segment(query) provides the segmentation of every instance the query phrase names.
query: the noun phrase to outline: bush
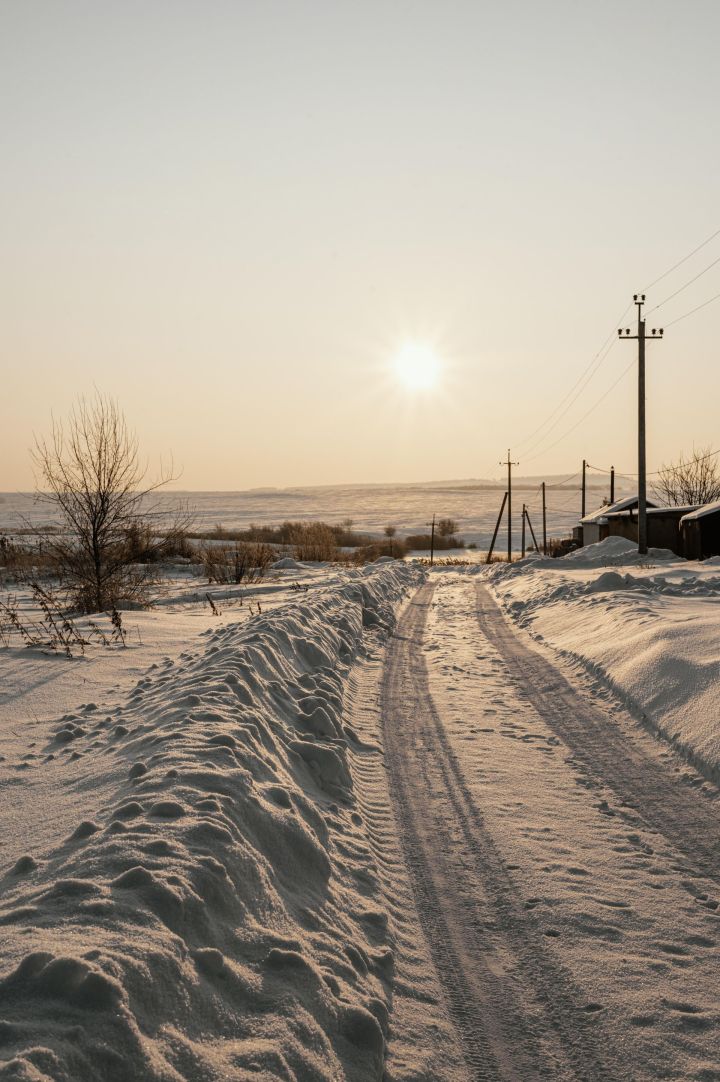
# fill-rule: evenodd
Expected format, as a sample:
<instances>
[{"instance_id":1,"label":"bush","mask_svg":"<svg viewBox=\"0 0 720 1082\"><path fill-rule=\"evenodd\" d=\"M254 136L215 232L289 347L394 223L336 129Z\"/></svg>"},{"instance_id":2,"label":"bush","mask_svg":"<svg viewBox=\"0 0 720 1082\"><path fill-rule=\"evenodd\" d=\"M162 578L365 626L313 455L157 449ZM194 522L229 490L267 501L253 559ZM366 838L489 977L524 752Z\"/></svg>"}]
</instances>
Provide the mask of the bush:
<instances>
[{"instance_id":1,"label":"bush","mask_svg":"<svg viewBox=\"0 0 720 1082\"><path fill-rule=\"evenodd\" d=\"M289 543L293 546L295 558L302 561L321 562L336 560L338 553L338 544L337 537L333 529L325 523L319 522L311 523L295 523L290 531Z\"/></svg>"},{"instance_id":2,"label":"bush","mask_svg":"<svg viewBox=\"0 0 720 1082\"><path fill-rule=\"evenodd\" d=\"M270 544L282 547L288 547L297 543L303 543L308 529L320 526L332 533L336 547L350 548L371 543L372 539L369 535L355 532L350 529L351 523L348 519L341 525L287 521L278 526L257 526L252 524L246 529L228 529L219 524L210 531L186 532L186 539L239 541Z\"/></svg>"},{"instance_id":3,"label":"bush","mask_svg":"<svg viewBox=\"0 0 720 1082\"><path fill-rule=\"evenodd\" d=\"M267 544L237 543L233 545L217 544L208 544L201 547L200 556L209 583L226 584L249 584L262 578L275 557L275 551Z\"/></svg>"},{"instance_id":4,"label":"bush","mask_svg":"<svg viewBox=\"0 0 720 1082\"><path fill-rule=\"evenodd\" d=\"M404 539L407 550L430 550L432 545L431 533L418 535L411 535ZM434 547L435 551L439 551L464 547L464 542L462 538L458 538L453 535L448 535L440 536L436 533L434 541Z\"/></svg>"},{"instance_id":5,"label":"bush","mask_svg":"<svg viewBox=\"0 0 720 1082\"><path fill-rule=\"evenodd\" d=\"M456 534L458 527L457 521L450 518L442 518L437 522L436 529L436 533L443 538L449 538Z\"/></svg>"},{"instance_id":6,"label":"bush","mask_svg":"<svg viewBox=\"0 0 720 1082\"><path fill-rule=\"evenodd\" d=\"M387 541L378 541L357 547L349 556L350 562L360 565L370 563L383 556L389 556L396 559L403 559L407 552L407 548L404 540L395 538Z\"/></svg>"}]
</instances>

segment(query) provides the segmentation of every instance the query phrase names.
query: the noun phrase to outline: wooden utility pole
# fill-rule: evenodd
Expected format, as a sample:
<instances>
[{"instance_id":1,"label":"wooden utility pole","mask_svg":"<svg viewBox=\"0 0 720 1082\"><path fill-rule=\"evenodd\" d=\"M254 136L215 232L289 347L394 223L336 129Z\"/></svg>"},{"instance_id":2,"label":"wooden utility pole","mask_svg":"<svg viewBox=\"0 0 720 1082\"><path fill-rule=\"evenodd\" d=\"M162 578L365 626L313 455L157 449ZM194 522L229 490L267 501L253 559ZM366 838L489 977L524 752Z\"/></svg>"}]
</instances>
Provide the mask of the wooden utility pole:
<instances>
[{"instance_id":1,"label":"wooden utility pole","mask_svg":"<svg viewBox=\"0 0 720 1082\"><path fill-rule=\"evenodd\" d=\"M505 491L503 498L489 549L485 563L490 564L492 553L494 548L508 495Z\"/></svg>"},{"instance_id":2,"label":"wooden utility pole","mask_svg":"<svg viewBox=\"0 0 720 1082\"><path fill-rule=\"evenodd\" d=\"M521 554L524 559L526 553L526 524L525 520L526 514L526 506L523 502L522 509L521 532Z\"/></svg>"},{"instance_id":3,"label":"wooden utility pole","mask_svg":"<svg viewBox=\"0 0 720 1082\"><path fill-rule=\"evenodd\" d=\"M611 466L610 477L610 505L614 504L615 500L615 471L614 466Z\"/></svg>"},{"instance_id":4,"label":"wooden utility pole","mask_svg":"<svg viewBox=\"0 0 720 1082\"><path fill-rule=\"evenodd\" d=\"M547 556L547 538L546 515L546 484L543 480L542 485L542 519L543 541L543 554Z\"/></svg>"},{"instance_id":5,"label":"wooden utility pole","mask_svg":"<svg viewBox=\"0 0 720 1082\"><path fill-rule=\"evenodd\" d=\"M638 344L638 553L643 556L648 552L647 536L646 473L646 429L645 406L645 359L646 331L645 321L642 317L642 309L645 302L645 295L634 295L634 302L638 310L637 335L630 335L630 329L626 327L624 336L621 328L617 334L625 340L637 340ZM656 340L663 339L663 329L652 328L652 338Z\"/></svg>"},{"instance_id":6,"label":"wooden utility pole","mask_svg":"<svg viewBox=\"0 0 720 1082\"><path fill-rule=\"evenodd\" d=\"M506 465L508 473L507 499L508 517L508 562L512 562L512 476L511 471L513 466L518 466L519 462L514 462L510 460L510 449L508 449L507 461L498 463L501 465Z\"/></svg>"},{"instance_id":7,"label":"wooden utility pole","mask_svg":"<svg viewBox=\"0 0 720 1082\"><path fill-rule=\"evenodd\" d=\"M539 550L537 542L532 525L528 509L526 507L525 516L527 521L527 525L530 531L533 540L534 546L535 551L538 552Z\"/></svg>"},{"instance_id":8,"label":"wooden utility pole","mask_svg":"<svg viewBox=\"0 0 720 1082\"><path fill-rule=\"evenodd\" d=\"M585 459L583 459L582 466L582 486L581 509L581 519L585 517L586 511L586 472L587 464Z\"/></svg>"},{"instance_id":9,"label":"wooden utility pole","mask_svg":"<svg viewBox=\"0 0 720 1082\"><path fill-rule=\"evenodd\" d=\"M430 561L430 567L434 566L433 565L434 559L434 542L435 528L436 516L433 512L432 522L427 524L431 526L431 538Z\"/></svg>"}]
</instances>

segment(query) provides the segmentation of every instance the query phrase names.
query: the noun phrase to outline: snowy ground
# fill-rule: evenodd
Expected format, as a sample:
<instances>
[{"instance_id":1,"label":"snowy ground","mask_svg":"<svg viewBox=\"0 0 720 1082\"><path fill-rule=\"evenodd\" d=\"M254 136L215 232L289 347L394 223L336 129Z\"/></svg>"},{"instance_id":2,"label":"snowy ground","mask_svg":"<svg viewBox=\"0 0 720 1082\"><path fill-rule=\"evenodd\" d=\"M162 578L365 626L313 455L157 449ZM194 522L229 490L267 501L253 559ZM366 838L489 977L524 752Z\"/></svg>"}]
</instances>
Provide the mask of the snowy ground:
<instances>
[{"instance_id":1,"label":"snowy ground","mask_svg":"<svg viewBox=\"0 0 720 1082\"><path fill-rule=\"evenodd\" d=\"M3 965L0 986L0 1078L78 1080L267 1078L368 1079L382 1077L393 955L349 763L349 749L362 743L341 712L346 680L354 659L393 625L393 607L420 576L417 570L397 564L360 571L285 573L291 581L271 595L276 607L249 617L230 609L215 619L186 599L166 613L132 614L142 623L141 639L123 652L98 651L77 661L3 650L3 836L0 920ZM310 588L288 599L288 586L296 580Z\"/></svg>"},{"instance_id":2,"label":"snowy ground","mask_svg":"<svg viewBox=\"0 0 720 1082\"><path fill-rule=\"evenodd\" d=\"M508 615L533 636L607 684L640 717L678 745L708 777L720 780L720 557L698 563L681 560L665 550L651 550L650 555L639 560L635 547L624 539L612 538L558 561L533 556L508 568L496 564L489 573L492 587Z\"/></svg>"},{"instance_id":3,"label":"snowy ground","mask_svg":"<svg viewBox=\"0 0 720 1082\"><path fill-rule=\"evenodd\" d=\"M720 1000L717 989L718 906L720 821L717 791L626 714L608 689L557 661L546 649L539 655L526 635L514 633L490 602L476 593L478 579L453 574L438 578L423 639L430 697L436 718L422 747L423 760L432 764L429 783L419 793L441 912L443 939L458 946L446 985L465 988L457 1022L461 1034L468 1007L473 1021L464 1046L485 1064L488 1078L719 1080L720 1076ZM442 974L448 961L437 959Z\"/></svg>"},{"instance_id":4,"label":"snowy ground","mask_svg":"<svg viewBox=\"0 0 720 1082\"><path fill-rule=\"evenodd\" d=\"M213 616L199 580L179 576L152 611L127 613L128 649L90 648L86 657L69 661L16 647L0 652L0 717L3 832L0 851L0 1078L17 1082L287 1080L422 1082L593 1082L720 1081L720 1012L716 958L720 935L720 801L717 788L720 673L716 653L720 568L652 553L642 566L624 542L610 541L563 560L427 571L388 562L360 570L289 566L248 592L230 588Z\"/></svg>"}]
</instances>

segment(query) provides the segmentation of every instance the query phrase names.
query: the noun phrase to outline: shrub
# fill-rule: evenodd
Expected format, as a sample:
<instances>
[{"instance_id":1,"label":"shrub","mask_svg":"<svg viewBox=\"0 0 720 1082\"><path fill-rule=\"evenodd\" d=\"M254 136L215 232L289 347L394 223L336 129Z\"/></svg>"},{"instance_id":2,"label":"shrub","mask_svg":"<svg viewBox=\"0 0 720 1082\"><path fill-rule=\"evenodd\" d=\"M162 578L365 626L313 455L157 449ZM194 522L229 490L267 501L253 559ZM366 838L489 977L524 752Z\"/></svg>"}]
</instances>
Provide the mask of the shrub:
<instances>
[{"instance_id":1,"label":"shrub","mask_svg":"<svg viewBox=\"0 0 720 1082\"><path fill-rule=\"evenodd\" d=\"M348 554L350 562L360 565L370 563L382 556L388 556L398 559L403 559L407 552L406 543L401 539L391 539L387 541L378 541L357 547L352 553Z\"/></svg>"},{"instance_id":2,"label":"shrub","mask_svg":"<svg viewBox=\"0 0 720 1082\"><path fill-rule=\"evenodd\" d=\"M249 584L262 578L275 557L275 551L268 545L237 542L233 545L217 544L208 543L200 548L200 557L209 583L228 584Z\"/></svg>"},{"instance_id":3,"label":"shrub","mask_svg":"<svg viewBox=\"0 0 720 1082\"><path fill-rule=\"evenodd\" d=\"M434 542L434 547L435 551L439 551L464 547L464 542L462 538L458 538L452 535L439 536L436 531ZM432 543L431 533L418 535L411 535L405 538L405 543L408 550L430 550Z\"/></svg>"},{"instance_id":4,"label":"shrub","mask_svg":"<svg viewBox=\"0 0 720 1082\"><path fill-rule=\"evenodd\" d=\"M290 532L289 543L293 546L295 558L302 561L321 562L336 560L338 553L338 543L336 534L330 526L322 522L294 523Z\"/></svg>"}]
</instances>

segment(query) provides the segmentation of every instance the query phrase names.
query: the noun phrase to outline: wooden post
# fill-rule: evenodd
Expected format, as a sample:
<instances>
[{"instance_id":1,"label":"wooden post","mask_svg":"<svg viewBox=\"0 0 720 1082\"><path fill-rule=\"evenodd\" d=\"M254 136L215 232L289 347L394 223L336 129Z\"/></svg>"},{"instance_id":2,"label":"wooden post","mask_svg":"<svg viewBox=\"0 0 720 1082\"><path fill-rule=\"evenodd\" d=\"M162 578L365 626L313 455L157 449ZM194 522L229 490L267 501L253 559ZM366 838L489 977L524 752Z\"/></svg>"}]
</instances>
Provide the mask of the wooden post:
<instances>
[{"instance_id":1,"label":"wooden post","mask_svg":"<svg viewBox=\"0 0 720 1082\"><path fill-rule=\"evenodd\" d=\"M523 559L526 554L526 506L523 502L522 509L521 543L521 553Z\"/></svg>"},{"instance_id":2,"label":"wooden post","mask_svg":"<svg viewBox=\"0 0 720 1082\"><path fill-rule=\"evenodd\" d=\"M546 484L543 480L542 485L542 519L543 541L543 554L547 556L547 536L546 513Z\"/></svg>"},{"instance_id":3,"label":"wooden post","mask_svg":"<svg viewBox=\"0 0 720 1082\"><path fill-rule=\"evenodd\" d=\"M614 504L615 500L615 471L614 466L611 466L610 477L610 505Z\"/></svg>"},{"instance_id":4,"label":"wooden post","mask_svg":"<svg viewBox=\"0 0 720 1082\"><path fill-rule=\"evenodd\" d=\"M585 517L586 511L586 460L583 458L582 467L582 487L581 510L581 519Z\"/></svg>"},{"instance_id":5,"label":"wooden post","mask_svg":"<svg viewBox=\"0 0 720 1082\"><path fill-rule=\"evenodd\" d=\"M487 555L486 562L488 564L490 563L492 554L494 548L498 533L508 495L507 490L504 494L500 510L492 538L489 550Z\"/></svg>"},{"instance_id":6,"label":"wooden post","mask_svg":"<svg viewBox=\"0 0 720 1082\"><path fill-rule=\"evenodd\" d=\"M637 335L630 335L629 328L626 328L624 337L620 328L618 335L626 340L637 340L638 344L638 554L647 555L647 517L646 494L646 449L645 380L646 326L642 311L645 301L645 295L634 295L633 299L638 311ZM652 340L658 341L663 339L663 329L652 328Z\"/></svg>"},{"instance_id":7,"label":"wooden post","mask_svg":"<svg viewBox=\"0 0 720 1082\"><path fill-rule=\"evenodd\" d=\"M434 513L433 516L431 526L431 545L430 566L433 567L434 557L434 545L435 523L435 519L436 517Z\"/></svg>"},{"instance_id":8,"label":"wooden post","mask_svg":"<svg viewBox=\"0 0 720 1082\"><path fill-rule=\"evenodd\" d=\"M638 554L646 555L648 550L647 537L646 476L646 431L645 408L645 321L640 318L642 311L642 303L638 308Z\"/></svg>"},{"instance_id":9,"label":"wooden post","mask_svg":"<svg viewBox=\"0 0 720 1082\"><path fill-rule=\"evenodd\" d=\"M526 508L526 513L525 511L528 526L531 534L536 552L539 552L539 550L537 542L529 515L529 512Z\"/></svg>"},{"instance_id":10,"label":"wooden post","mask_svg":"<svg viewBox=\"0 0 720 1082\"><path fill-rule=\"evenodd\" d=\"M519 465L519 463L510 461L510 449L508 449L507 462L501 462L500 465L506 465L508 473L508 486L506 494L507 498L508 514L508 536L507 540L508 562L512 562L512 476L511 471L513 465Z\"/></svg>"}]
</instances>

